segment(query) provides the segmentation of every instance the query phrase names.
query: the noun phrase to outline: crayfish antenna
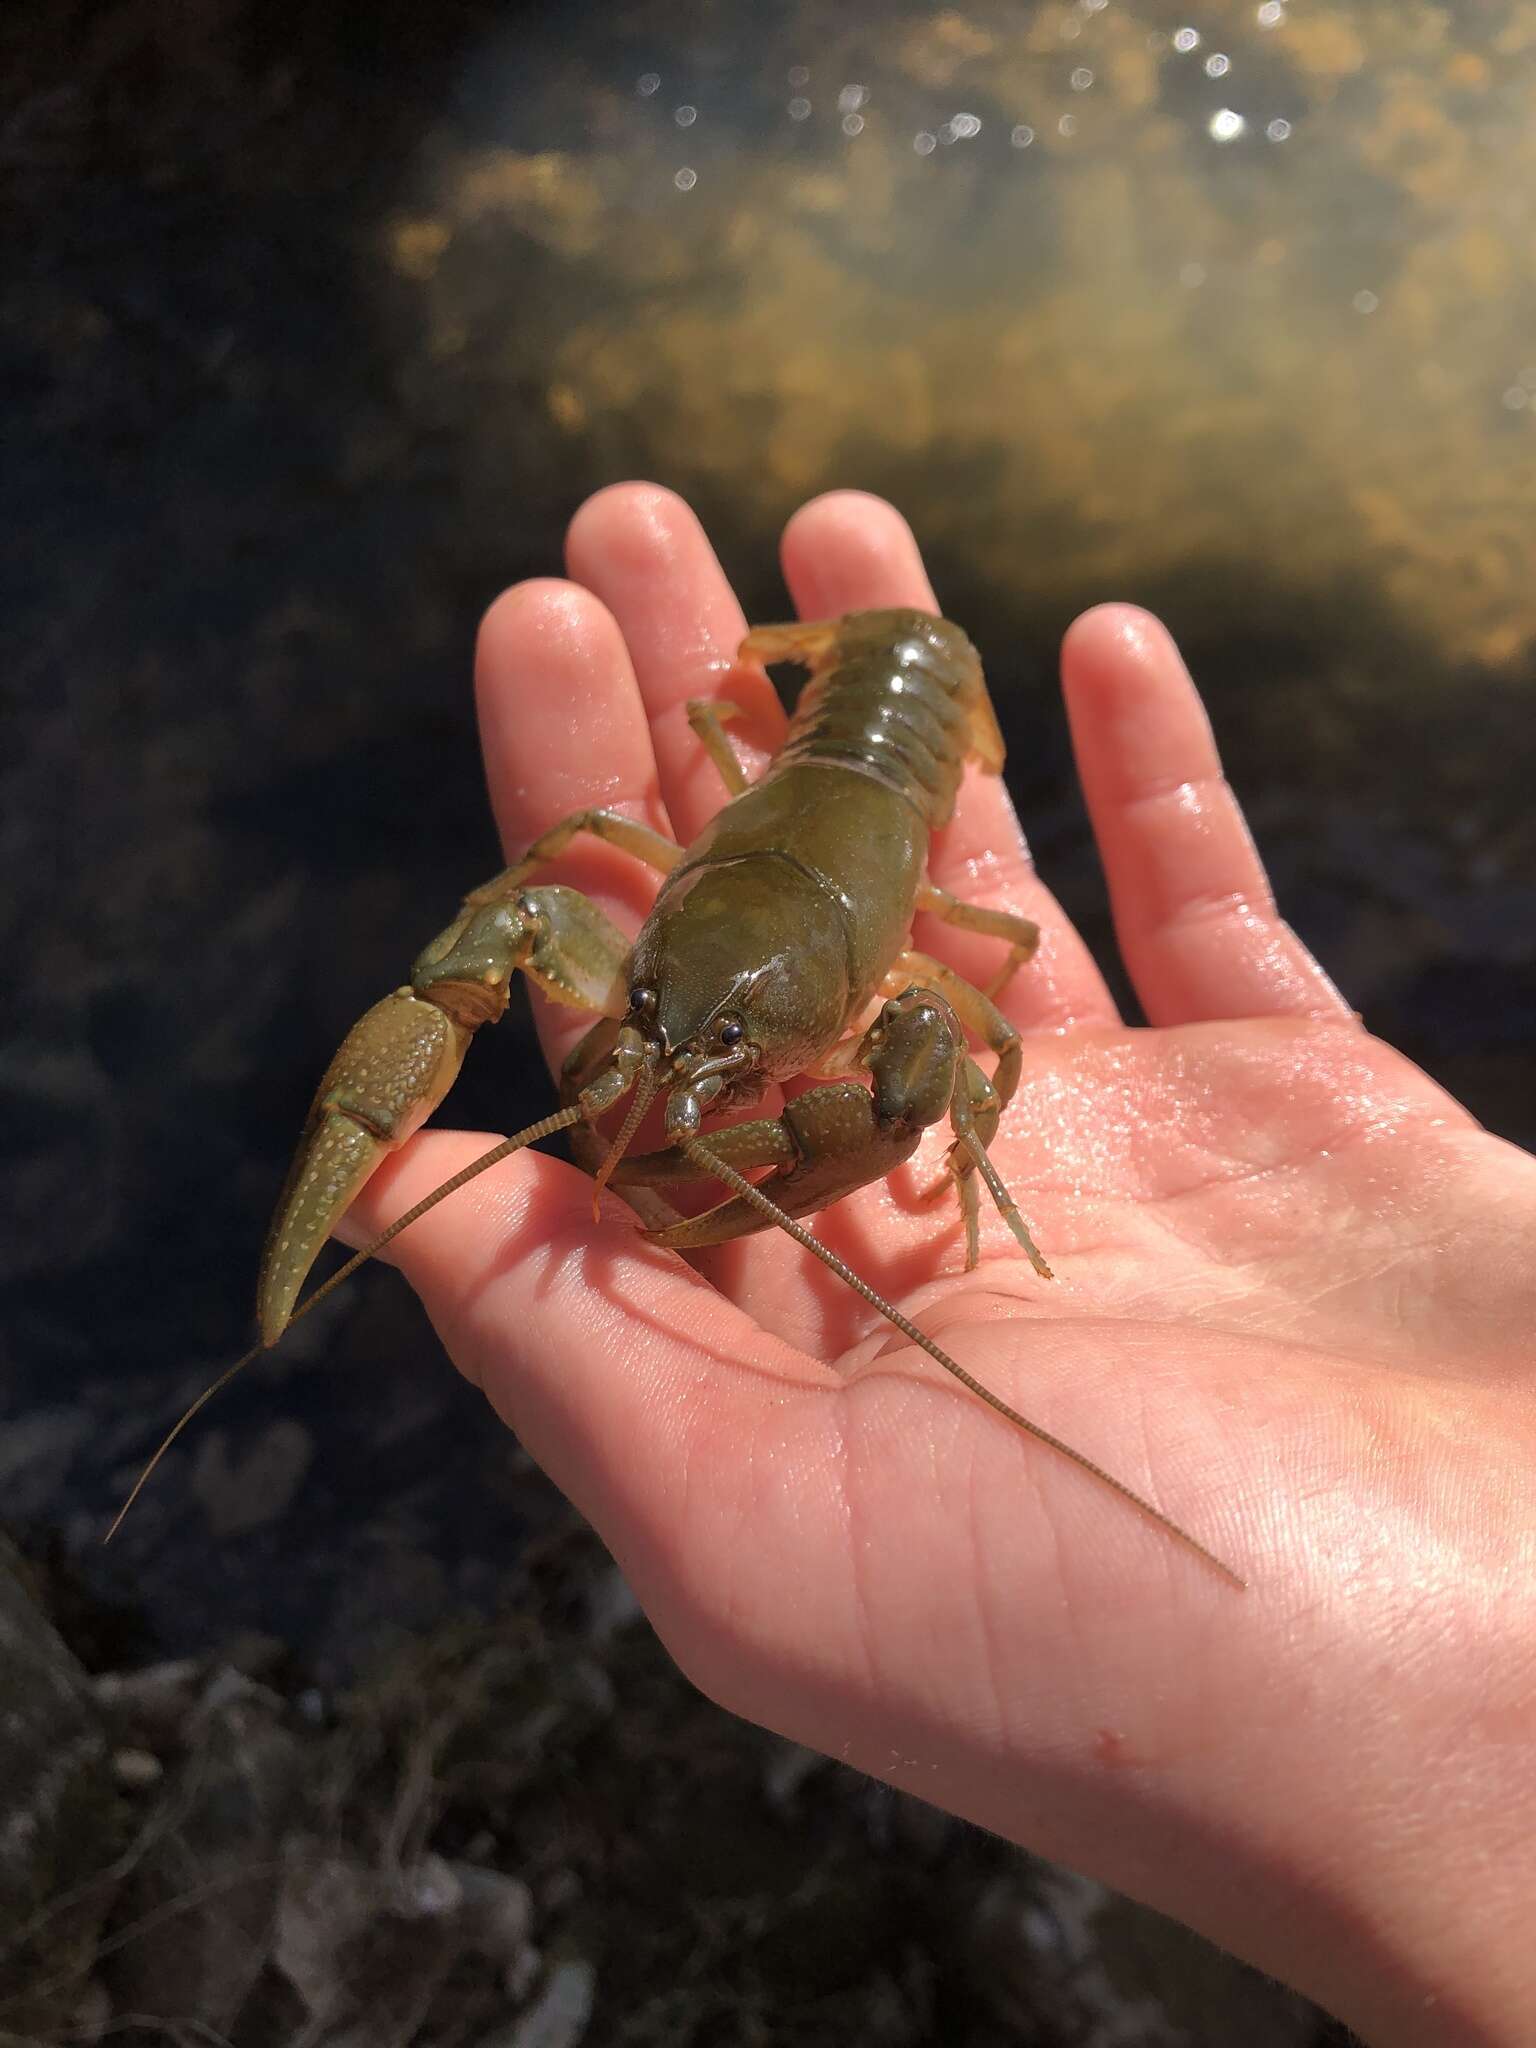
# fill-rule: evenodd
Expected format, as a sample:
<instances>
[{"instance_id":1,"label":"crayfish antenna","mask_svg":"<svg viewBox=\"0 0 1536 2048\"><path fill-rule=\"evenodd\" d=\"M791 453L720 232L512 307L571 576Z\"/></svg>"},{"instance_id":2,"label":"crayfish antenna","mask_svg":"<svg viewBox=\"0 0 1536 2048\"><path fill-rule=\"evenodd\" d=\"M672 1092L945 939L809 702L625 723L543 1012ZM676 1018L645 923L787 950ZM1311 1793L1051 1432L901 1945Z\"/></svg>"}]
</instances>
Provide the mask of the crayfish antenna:
<instances>
[{"instance_id":1,"label":"crayfish antenna","mask_svg":"<svg viewBox=\"0 0 1536 2048\"><path fill-rule=\"evenodd\" d=\"M165 1454L196 1414L240 1372L259 1356L264 1347L258 1344L225 1370L193 1400L163 1439L141 1471L103 1538L103 1544L109 1544Z\"/></svg>"},{"instance_id":2,"label":"crayfish antenna","mask_svg":"<svg viewBox=\"0 0 1536 2048\"><path fill-rule=\"evenodd\" d=\"M354 1253L293 1310L283 1327L271 1341L258 1344L220 1374L189 1405L147 1461L102 1540L109 1544L163 1457L194 1417L248 1365L273 1346L299 1321L414 1222L460 1188L516 1152L579 1121L584 1113L579 1104L570 1106L501 1141L428 1194L399 1217L367 1245Z\"/></svg>"},{"instance_id":3,"label":"crayfish antenna","mask_svg":"<svg viewBox=\"0 0 1536 2048\"><path fill-rule=\"evenodd\" d=\"M653 1062L641 1071L630 1106L614 1139L594 1178L592 1197L593 1221L598 1222L600 1196L609 1179L628 1151L637 1131L659 1088L661 1077L657 1065Z\"/></svg>"},{"instance_id":4,"label":"crayfish antenna","mask_svg":"<svg viewBox=\"0 0 1536 2048\"><path fill-rule=\"evenodd\" d=\"M822 1263L961 1384L1022 1431L1054 1451L1112 1490L1158 1527L1200 1557L1239 1590L1247 1590L1246 1582L1233 1568L1144 1497L1074 1447L1011 1407L970 1373L832 1251L698 1138L682 1138L679 1142L686 1155L759 1210Z\"/></svg>"}]
</instances>

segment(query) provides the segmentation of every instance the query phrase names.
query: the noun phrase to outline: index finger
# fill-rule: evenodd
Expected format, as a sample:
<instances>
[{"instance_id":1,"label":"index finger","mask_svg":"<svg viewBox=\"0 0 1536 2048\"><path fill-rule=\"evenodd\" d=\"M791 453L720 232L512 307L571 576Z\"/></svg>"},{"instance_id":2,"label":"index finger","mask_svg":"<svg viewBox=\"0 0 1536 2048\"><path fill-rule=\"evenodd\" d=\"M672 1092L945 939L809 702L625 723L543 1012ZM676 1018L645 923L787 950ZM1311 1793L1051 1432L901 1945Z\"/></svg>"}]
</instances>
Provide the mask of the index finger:
<instances>
[{"instance_id":1,"label":"index finger","mask_svg":"<svg viewBox=\"0 0 1536 2048\"><path fill-rule=\"evenodd\" d=\"M668 837L672 828L661 796L646 718L622 636L612 617L591 593L572 583L544 577L516 585L495 601L482 621L476 649L475 682L488 786L507 861L516 862L534 838L572 813L596 807L619 810ZM625 933L633 933L648 912L657 878L630 855L582 833L562 855L541 865L534 881L574 885ZM540 1039L553 1066L594 1020L591 1015L551 1002L530 984Z\"/></svg>"}]
</instances>

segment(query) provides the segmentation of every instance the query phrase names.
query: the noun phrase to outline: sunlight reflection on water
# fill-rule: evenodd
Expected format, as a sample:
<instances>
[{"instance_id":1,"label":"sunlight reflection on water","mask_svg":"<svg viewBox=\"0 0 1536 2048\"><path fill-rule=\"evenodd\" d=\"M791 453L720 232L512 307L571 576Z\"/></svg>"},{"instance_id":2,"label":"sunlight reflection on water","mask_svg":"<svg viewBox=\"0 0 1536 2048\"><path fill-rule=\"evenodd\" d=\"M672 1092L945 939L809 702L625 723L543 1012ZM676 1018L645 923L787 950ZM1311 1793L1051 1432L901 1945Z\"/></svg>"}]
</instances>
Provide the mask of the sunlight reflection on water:
<instances>
[{"instance_id":1,"label":"sunlight reflection on water","mask_svg":"<svg viewBox=\"0 0 1536 2048\"><path fill-rule=\"evenodd\" d=\"M408 169L389 230L393 261L445 388L510 433L519 408L494 403L496 387L542 380L548 430L597 451L606 470L658 473L708 500L748 476L765 534L808 492L850 478L889 490L1022 603L1048 588L1121 589L1200 562L1267 566L1290 589L1356 579L1449 657L1504 663L1536 639L1536 602L1525 547L1535 415L1519 380L1536 306L1529 252L1536 175L1536 5L1493 5L1466 24L1430 7L1255 8L1175 19L1156 4L1019 7L996 0L960 10L889 9L872 25L806 5L778 9L768 32L731 31L646 6L619 10L577 49L498 38L473 59L457 111Z\"/></svg>"}]
</instances>

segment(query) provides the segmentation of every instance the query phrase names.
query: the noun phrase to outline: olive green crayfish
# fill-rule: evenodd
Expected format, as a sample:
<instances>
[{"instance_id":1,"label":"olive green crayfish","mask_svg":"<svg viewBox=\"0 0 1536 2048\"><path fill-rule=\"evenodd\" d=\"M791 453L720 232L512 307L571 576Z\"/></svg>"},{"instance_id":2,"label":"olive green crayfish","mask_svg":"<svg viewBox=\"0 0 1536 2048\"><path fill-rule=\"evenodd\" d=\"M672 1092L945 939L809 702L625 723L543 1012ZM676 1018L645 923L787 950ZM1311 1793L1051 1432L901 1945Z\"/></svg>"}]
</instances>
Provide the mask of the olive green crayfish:
<instances>
[{"instance_id":1,"label":"olive green crayfish","mask_svg":"<svg viewBox=\"0 0 1536 2048\"><path fill-rule=\"evenodd\" d=\"M1020 915L961 902L927 879L930 835L949 821L967 760L1000 773L1004 747L977 653L958 626L912 609L755 629L740 648L743 661L795 661L810 671L780 753L751 784L725 730L737 707L715 700L692 702L688 718L725 782L729 800L688 848L612 809L581 809L541 834L514 865L467 896L453 922L417 958L410 979L355 1024L321 1082L268 1237L259 1284L260 1350L425 1210L510 1153L563 1128L579 1165L624 1193L654 1245L690 1251L774 1226L788 1233L942 1367L1007 1420L1083 1468L1239 1585L1229 1567L1129 1487L1000 1400L798 1220L887 1175L913 1154L928 1129L948 1119L947 1175L964 1219L967 1268L977 1264L982 1186L1043 1280L1052 1275L987 1151L1021 1075L1021 1035L992 999L1037 946L1038 928ZM299 1292L328 1236L383 1158L417 1130L449 1092L476 1029L503 1016L518 971L549 996L597 1018L563 1065L560 1110L504 1141L408 1212L299 1304ZM580 834L590 834L647 864L661 877L653 909L632 943L582 893L535 877ZM1008 947L1000 972L986 991L910 944L917 910ZM777 1114L710 1128L710 1119L756 1106L769 1083L815 1079ZM684 1216L665 1193L691 1182L727 1190L718 1205ZM654 1098L664 1097L664 1146L633 1157L629 1149ZM628 1106L611 1141L597 1126L623 1103ZM967 1050L968 1036L994 1057L989 1076Z\"/></svg>"}]
</instances>

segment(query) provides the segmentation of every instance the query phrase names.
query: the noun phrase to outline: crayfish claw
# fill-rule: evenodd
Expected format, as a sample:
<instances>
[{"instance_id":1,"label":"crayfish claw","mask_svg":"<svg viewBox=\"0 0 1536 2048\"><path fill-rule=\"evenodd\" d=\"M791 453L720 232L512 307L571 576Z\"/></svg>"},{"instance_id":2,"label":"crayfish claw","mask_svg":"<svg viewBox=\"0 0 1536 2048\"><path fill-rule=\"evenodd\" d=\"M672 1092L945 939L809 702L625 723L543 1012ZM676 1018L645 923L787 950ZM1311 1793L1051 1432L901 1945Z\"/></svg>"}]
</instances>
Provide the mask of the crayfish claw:
<instances>
[{"instance_id":1,"label":"crayfish claw","mask_svg":"<svg viewBox=\"0 0 1536 2048\"><path fill-rule=\"evenodd\" d=\"M441 1102L457 1075L472 1033L437 1005L402 988L372 1007L347 1035L320 1084L268 1234L258 1282L258 1312L263 1346L275 1345L287 1325L304 1282L331 1232L386 1155L406 1141Z\"/></svg>"}]
</instances>

